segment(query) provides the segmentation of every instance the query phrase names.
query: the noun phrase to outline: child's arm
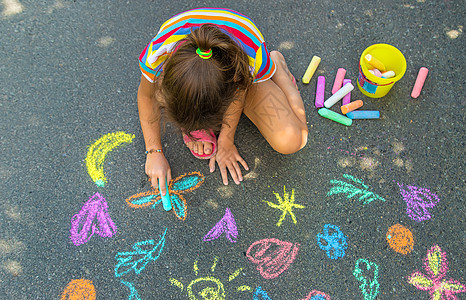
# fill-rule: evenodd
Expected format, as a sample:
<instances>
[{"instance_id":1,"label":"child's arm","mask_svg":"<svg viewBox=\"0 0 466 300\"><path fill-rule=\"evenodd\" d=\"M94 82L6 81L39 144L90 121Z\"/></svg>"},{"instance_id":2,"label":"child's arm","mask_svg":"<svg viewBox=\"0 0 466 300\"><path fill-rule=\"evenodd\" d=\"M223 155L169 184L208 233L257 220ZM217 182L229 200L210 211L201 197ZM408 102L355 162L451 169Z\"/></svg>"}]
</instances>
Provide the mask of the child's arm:
<instances>
[{"instance_id":1,"label":"child's arm","mask_svg":"<svg viewBox=\"0 0 466 300\"><path fill-rule=\"evenodd\" d=\"M234 138L237 126L243 110L244 98L233 102L227 109L225 117L225 124L223 124L219 135L217 145L218 149L215 157L211 158L209 165L211 173L215 170L215 161L218 164L221 174L223 182L226 186L228 183L227 168L235 183L239 184L243 179L238 162L243 166L245 170L249 170L248 165L239 154L235 145L234 144Z\"/></svg>"},{"instance_id":2,"label":"child's arm","mask_svg":"<svg viewBox=\"0 0 466 300\"><path fill-rule=\"evenodd\" d=\"M141 81L138 90L137 99L140 122L147 151L159 149L162 149L160 129L160 110L158 102L153 97L153 85L143 76L141 76ZM157 188L158 186L158 182L159 180L162 194L163 196L167 192L165 186L165 180L171 181L171 171L167 160L162 152L152 152L147 155L145 169L146 174L148 175L151 182L152 187Z\"/></svg>"}]
</instances>

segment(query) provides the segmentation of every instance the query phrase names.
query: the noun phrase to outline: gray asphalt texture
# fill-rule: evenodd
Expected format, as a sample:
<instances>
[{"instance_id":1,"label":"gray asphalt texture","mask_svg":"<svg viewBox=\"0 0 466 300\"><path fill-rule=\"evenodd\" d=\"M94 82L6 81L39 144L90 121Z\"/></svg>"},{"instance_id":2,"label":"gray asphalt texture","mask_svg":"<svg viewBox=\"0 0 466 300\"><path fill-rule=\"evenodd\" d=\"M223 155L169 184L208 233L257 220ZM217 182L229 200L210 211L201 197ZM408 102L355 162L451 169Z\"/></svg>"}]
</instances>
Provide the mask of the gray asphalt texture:
<instances>
[{"instance_id":1,"label":"gray asphalt texture","mask_svg":"<svg viewBox=\"0 0 466 300\"><path fill-rule=\"evenodd\" d=\"M429 294L407 283L408 276L417 270L427 274L423 267L427 251L434 245L439 245L449 261L446 276L465 284L464 136L464 77L465 43L464 35L465 7L463 1L397 0L391 1L121 1L2 1L0 24L1 137L0 180L2 196L0 203L0 299L59 299L72 279L91 279L98 299L128 299L131 290L119 281L131 282L141 299L188 299L187 286L197 278L216 277L224 286L227 299L253 299L254 291L260 286L271 299L303 299L313 290L321 291L334 299L364 299L353 271L357 260L363 258L378 265L379 299L429 299ZM263 34L270 50L281 50L297 80L302 77L313 55L321 56L322 61L310 84L297 83L306 105L310 142L296 154L285 156L274 152L251 122L242 117L237 131L236 145L252 171L242 185L222 185L219 172L209 173L207 162L195 159L185 147L177 131L168 124L163 137L164 149L175 177L196 170L205 175L205 183L186 195L189 214L183 222L159 205L155 208L132 209L125 201L129 196L150 190L144 170L144 145L137 112L136 93L140 78L138 56L165 20L177 13L200 6L229 7L252 18ZM380 120L357 120L350 128L320 117L314 105L317 76L323 75L327 78L326 94L328 98L338 68L345 68L350 79L356 84L359 58L365 48L378 42L396 46L406 57L408 67L405 75L384 98L374 99L363 96L356 87L351 99L363 99L365 109L380 110ZM97 191L107 200L109 215L119 229L114 237L104 238L96 234L85 244L76 247L70 240L71 219ZM271 238L300 244L297 256L287 270L274 279L264 279L245 253L255 241ZM114 150L106 156L104 170L108 183L102 188L94 184L87 172L85 161L88 147L105 134L118 131L136 135L133 142ZM149 262L139 275L132 270L119 278L115 277L116 253L131 251L135 243L152 239L158 241L166 228L165 246L157 260ZM410 220L398 183L429 189L441 199L430 211L432 218L421 222ZM384 198L365 205L355 197L347 200L343 194L327 196L334 180L345 180L342 174L348 174L363 181L370 191ZM348 247L343 258L332 260L318 247L316 235L323 232L324 224L336 224L347 237ZM414 237L414 250L404 256L391 249L386 240L387 229L395 224L401 224L410 229ZM238 227L238 242L232 243L223 237L206 243L202 239L222 217L229 207ZM288 214L280 227L276 225L282 213L263 201L278 203L274 191L283 197L283 187L295 193L295 202L306 208L295 208L296 225ZM430 71L420 97L413 100L410 95L418 71L423 65ZM170 283L173 278L184 284L183 290ZM206 290L212 283L207 282L195 288ZM239 269L239 276L229 281L229 275ZM250 290L238 291L236 287L248 285ZM464 292L457 299L466 299Z\"/></svg>"}]
</instances>

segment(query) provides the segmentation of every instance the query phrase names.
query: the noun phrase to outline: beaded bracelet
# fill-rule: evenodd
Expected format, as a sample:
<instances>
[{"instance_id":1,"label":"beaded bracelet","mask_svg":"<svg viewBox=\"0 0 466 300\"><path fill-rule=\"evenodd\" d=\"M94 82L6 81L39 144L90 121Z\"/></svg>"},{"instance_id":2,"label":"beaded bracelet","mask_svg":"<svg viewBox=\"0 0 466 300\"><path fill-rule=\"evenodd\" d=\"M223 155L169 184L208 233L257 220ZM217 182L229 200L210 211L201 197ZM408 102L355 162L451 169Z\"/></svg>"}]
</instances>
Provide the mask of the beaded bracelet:
<instances>
[{"instance_id":1,"label":"beaded bracelet","mask_svg":"<svg viewBox=\"0 0 466 300\"><path fill-rule=\"evenodd\" d=\"M145 153L146 155L149 154L156 152L157 153L163 153L163 150L161 149L149 149L151 150L146 150Z\"/></svg>"}]
</instances>

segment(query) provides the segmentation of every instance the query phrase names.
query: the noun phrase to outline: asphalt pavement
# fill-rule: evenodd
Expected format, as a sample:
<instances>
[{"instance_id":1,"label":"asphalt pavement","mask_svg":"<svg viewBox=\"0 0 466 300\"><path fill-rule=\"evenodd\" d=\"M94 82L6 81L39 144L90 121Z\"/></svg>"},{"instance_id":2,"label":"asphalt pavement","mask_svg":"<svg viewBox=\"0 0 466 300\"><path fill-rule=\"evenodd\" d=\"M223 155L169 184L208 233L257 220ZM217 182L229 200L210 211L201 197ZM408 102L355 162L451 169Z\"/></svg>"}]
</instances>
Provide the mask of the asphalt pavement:
<instances>
[{"instance_id":1,"label":"asphalt pavement","mask_svg":"<svg viewBox=\"0 0 466 300\"><path fill-rule=\"evenodd\" d=\"M3 0L0 4L0 101L1 105L0 208L0 299L266 299L428 299L435 292L465 300L465 197L464 120L465 5L463 1L398 0L390 1L141 1ZM145 149L137 112L136 93L140 78L138 56L165 20L180 12L200 6L229 7L252 18L265 37L269 50L281 50L297 80L301 78L314 54L322 58L310 84L297 83L305 104L309 130L308 146L293 155L276 154L247 117L240 120L235 141L240 153L250 167L242 184L223 186L219 172L209 173L208 162L195 159L185 147L178 131L169 123L164 130L163 144L175 181L169 190L176 210L166 213L144 175ZM368 98L356 87L350 98L363 100L365 110L379 110L381 118L376 120L356 120L348 127L319 116L314 103L318 75L326 78L325 98L329 97L338 68L344 68L355 86L358 79L358 63L363 50L376 43L392 44L402 52L407 63L406 73L383 98ZM420 67L430 70L419 98L410 97ZM330 109L338 112L340 103Z\"/></svg>"}]
</instances>

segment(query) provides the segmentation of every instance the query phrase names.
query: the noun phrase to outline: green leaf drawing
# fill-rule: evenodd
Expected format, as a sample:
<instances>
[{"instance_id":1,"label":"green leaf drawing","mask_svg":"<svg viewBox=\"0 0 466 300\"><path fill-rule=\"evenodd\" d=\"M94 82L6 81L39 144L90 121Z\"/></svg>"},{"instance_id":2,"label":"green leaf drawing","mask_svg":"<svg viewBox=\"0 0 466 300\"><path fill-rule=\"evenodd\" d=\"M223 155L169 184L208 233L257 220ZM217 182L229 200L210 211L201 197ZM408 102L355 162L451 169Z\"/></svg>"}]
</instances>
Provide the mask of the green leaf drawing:
<instances>
[{"instance_id":1,"label":"green leaf drawing","mask_svg":"<svg viewBox=\"0 0 466 300\"><path fill-rule=\"evenodd\" d=\"M370 203L375 200L380 200L385 202L385 199L378 195L370 191L369 190L369 186L365 185L363 181L351 175L347 174L343 174L344 178L348 179L349 182L338 180L330 180L330 183L333 185L330 190L327 194L327 196L338 194L346 194L346 198L350 199L354 197L358 197L358 200L364 202L361 204L365 205ZM351 182L355 183L356 185L352 184Z\"/></svg>"}]
</instances>

